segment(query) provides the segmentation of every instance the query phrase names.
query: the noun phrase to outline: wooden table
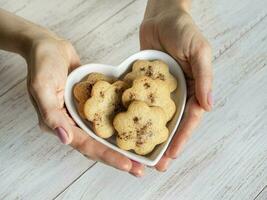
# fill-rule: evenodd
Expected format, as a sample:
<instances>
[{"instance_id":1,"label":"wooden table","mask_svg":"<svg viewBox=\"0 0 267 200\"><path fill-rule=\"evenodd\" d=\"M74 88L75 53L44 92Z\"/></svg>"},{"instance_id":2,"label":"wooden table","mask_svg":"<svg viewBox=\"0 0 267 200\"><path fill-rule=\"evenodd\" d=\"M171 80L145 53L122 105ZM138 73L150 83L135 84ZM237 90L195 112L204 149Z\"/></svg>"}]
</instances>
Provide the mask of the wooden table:
<instances>
[{"instance_id":1,"label":"wooden table","mask_svg":"<svg viewBox=\"0 0 267 200\"><path fill-rule=\"evenodd\" d=\"M194 0L192 12L194 19L213 46L213 62L215 78L214 89L215 103L214 110L205 116L203 121L186 146L183 152L172 164L167 172L160 173L150 168L146 168L146 176L142 178L136 178L99 163L87 159L76 151L67 146L61 145L57 138L46 134L42 134L38 127L36 115L27 95L26 88L26 65L23 59L17 55L1 51L0 62L0 199L35 199L39 200L56 199L122 199L133 200L140 199L223 200L229 199L246 200L267 200L267 8L267 0L223 0ZM56 0L0 0L1 7L51 29L71 41L79 52L83 64L91 62L107 63L115 65L139 49L138 31L145 7L146 1L142 0L108 0L68 0L64 1Z\"/></svg>"}]
</instances>

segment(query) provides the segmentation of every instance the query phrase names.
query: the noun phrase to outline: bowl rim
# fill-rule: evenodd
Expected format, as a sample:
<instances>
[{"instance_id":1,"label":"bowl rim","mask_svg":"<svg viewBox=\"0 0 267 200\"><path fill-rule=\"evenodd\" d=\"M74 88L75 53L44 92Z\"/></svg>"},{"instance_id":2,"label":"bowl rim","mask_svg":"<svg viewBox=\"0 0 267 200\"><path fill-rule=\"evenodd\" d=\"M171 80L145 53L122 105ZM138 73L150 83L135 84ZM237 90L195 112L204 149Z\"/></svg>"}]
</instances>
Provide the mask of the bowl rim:
<instances>
[{"instance_id":1,"label":"bowl rim","mask_svg":"<svg viewBox=\"0 0 267 200\"><path fill-rule=\"evenodd\" d=\"M75 69L68 75L65 88L64 95L64 99L66 107L71 116L77 125L90 136L94 139L101 143L118 152L131 159L149 166L154 166L161 158L168 147L172 139L175 134L182 117L185 107L187 95L186 83L183 71L177 61L169 55L163 52L155 50L144 50L136 53L130 56L123 61L117 66L109 65L105 64L93 63L83 65ZM165 144L156 156L156 158L152 160L144 156L138 155L134 153L121 149L117 146L111 143L105 139L100 137L96 135L92 129L86 125L78 114L75 107L72 106L74 99L72 93L73 85L82 79L81 78L85 76L85 71L88 71L88 73L95 72L99 72L103 73L103 70L107 70L105 74L116 76L118 77L119 73L121 73L121 68L124 67L123 74L129 68L134 61L143 58L147 60L152 60L157 59L171 62L177 66L178 73L180 81L180 88L182 92L182 99L180 107L181 107L180 112L174 127L169 136ZM92 72L91 69L96 69ZM145 57L151 57L150 59ZM74 84L73 83L76 80Z\"/></svg>"}]
</instances>

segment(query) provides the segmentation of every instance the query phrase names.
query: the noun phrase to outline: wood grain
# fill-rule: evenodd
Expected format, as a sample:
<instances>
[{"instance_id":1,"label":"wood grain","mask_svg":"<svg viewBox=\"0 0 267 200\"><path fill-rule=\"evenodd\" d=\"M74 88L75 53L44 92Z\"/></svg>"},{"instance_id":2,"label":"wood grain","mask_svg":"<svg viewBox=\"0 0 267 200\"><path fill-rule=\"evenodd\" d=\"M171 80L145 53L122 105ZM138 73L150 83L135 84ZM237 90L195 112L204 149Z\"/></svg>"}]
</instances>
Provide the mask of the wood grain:
<instances>
[{"instance_id":1,"label":"wood grain","mask_svg":"<svg viewBox=\"0 0 267 200\"><path fill-rule=\"evenodd\" d=\"M0 181L0 199L51 199L63 190L90 167L94 162L88 160L78 153L70 148L62 145L58 142L56 138L40 132L37 123L36 115L28 99L25 80L26 70L24 60L17 55L1 51L0 62L0 78L1 82L0 95L0 108L1 112L0 121L0 150L1 154L0 161L0 175L1 179L6 181ZM96 27L101 25L118 12L126 7L132 1L117 1L116 5L107 10L108 5L108 1L103 1L99 3L96 1L69 1L66 7L55 9L54 3L59 4L61 1L53 1L39 4L36 0L36 5L28 1L23 1L24 4L8 1L0 2L1 7L14 12L31 20L45 25L45 23L50 24L55 31L64 29L60 28L71 21L64 16L68 15L72 20L72 24L76 20L77 24L84 32L75 28L71 30L63 30L68 34L73 33L73 39L78 39L92 30ZM47 13L51 14L47 19ZM36 7L35 12L31 10ZM73 4L76 2L81 5ZM72 7L78 8L73 10ZM94 21L90 22L91 18Z\"/></svg>"},{"instance_id":2,"label":"wood grain","mask_svg":"<svg viewBox=\"0 0 267 200\"><path fill-rule=\"evenodd\" d=\"M265 42L267 35L267 21L266 17L260 17L254 21L249 29L245 28L234 42L214 59L215 71L215 90L216 104L213 112L206 116L197 132L189 142L180 158L174 163L166 174L160 174L148 168L146 177L140 180L118 172L98 163L56 199L107 199L111 196L115 199L253 199L261 190L266 183L267 177L266 167L267 163L267 121L265 117L267 113L267 94L263 92L267 90L266 81L267 67L267 50Z\"/></svg>"},{"instance_id":3,"label":"wood grain","mask_svg":"<svg viewBox=\"0 0 267 200\"><path fill-rule=\"evenodd\" d=\"M215 96L216 102L214 111L206 116L197 132L188 143L182 155L175 161L166 173L160 173L148 168L146 177L138 179L98 163L94 165L74 150L62 145L53 137L39 132L35 113L28 100L25 83L26 69L23 59L16 55L0 51L0 109L2 113L0 117L0 180L6 180L0 182L0 199L111 199L179 199L257 199L261 200L266 199L267 161L267 116L267 82L266 78L267 70L267 32L266 27L267 23L265 6L266 0L247 1L229 0L224 1L196 0L193 3L193 16L199 26L210 41L214 49ZM4 8L50 28L64 37L69 39L73 42L82 58L82 63L95 62L107 63L115 65L139 49L138 36L138 30L143 14L146 2L142 0L125 1L119 0L113 1L111 6L109 0L81 1L57 1L25 0L21 1L9 0L0 0L0 6Z\"/></svg>"},{"instance_id":4,"label":"wood grain","mask_svg":"<svg viewBox=\"0 0 267 200\"><path fill-rule=\"evenodd\" d=\"M52 199L56 194L67 186L74 180L84 171L88 169L94 162L86 159L81 155L69 147L63 145L53 136L47 134L41 133L37 124L35 113L28 99L25 85L27 84L24 82L0 98L0 109L2 114L0 116L0 173L0 199Z\"/></svg>"}]
</instances>

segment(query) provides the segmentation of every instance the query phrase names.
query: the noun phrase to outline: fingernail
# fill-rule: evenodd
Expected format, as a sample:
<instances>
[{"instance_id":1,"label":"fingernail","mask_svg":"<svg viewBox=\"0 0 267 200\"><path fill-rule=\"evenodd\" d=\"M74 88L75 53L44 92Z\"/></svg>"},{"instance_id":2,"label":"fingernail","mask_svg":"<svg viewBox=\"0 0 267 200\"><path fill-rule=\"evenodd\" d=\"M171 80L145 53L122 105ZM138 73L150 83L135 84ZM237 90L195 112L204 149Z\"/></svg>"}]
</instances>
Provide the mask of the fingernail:
<instances>
[{"instance_id":1,"label":"fingernail","mask_svg":"<svg viewBox=\"0 0 267 200\"><path fill-rule=\"evenodd\" d=\"M143 177L144 175L143 171L141 170L139 170L135 172L134 173L132 172L129 173L136 177Z\"/></svg>"},{"instance_id":2,"label":"fingernail","mask_svg":"<svg viewBox=\"0 0 267 200\"><path fill-rule=\"evenodd\" d=\"M131 172L129 174L136 178L140 178L143 177L139 175Z\"/></svg>"},{"instance_id":3,"label":"fingernail","mask_svg":"<svg viewBox=\"0 0 267 200\"><path fill-rule=\"evenodd\" d=\"M137 177L141 177L144 176L144 171L141 169L139 169L135 170L137 171L130 173ZM137 167L141 165L142 164L136 161L132 160L131 159L132 163L132 167Z\"/></svg>"},{"instance_id":4,"label":"fingernail","mask_svg":"<svg viewBox=\"0 0 267 200\"><path fill-rule=\"evenodd\" d=\"M127 163L126 162L123 166L122 164L122 170L123 170L128 172L131 168L131 164Z\"/></svg>"},{"instance_id":5,"label":"fingernail","mask_svg":"<svg viewBox=\"0 0 267 200\"><path fill-rule=\"evenodd\" d=\"M140 165L140 163L136 161L132 160L131 161L132 163L136 165Z\"/></svg>"},{"instance_id":6,"label":"fingernail","mask_svg":"<svg viewBox=\"0 0 267 200\"><path fill-rule=\"evenodd\" d=\"M170 163L172 159L170 158L166 158L166 162L164 168L166 169L163 171L166 171L169 166Z\"/></svg>"},{"instance_id":7,"label":"fingernail","mask_svg":"<svg viewBox=\"0 0 267 200\"><path fill-rule=\"evenodd\" d=\"M55 130L56 134L60 140L63 144L67 144L68 140L68 135L66 131L61 127L59 127L55 128Z\"/></svg>"},{"instance_id":8,"label":"fingernail","mask_svg":"<svg viewBox=\"0 0 267 200\"><path fill-rule=\"evenodd\" d=\"M172 148L172 146L169 146L171 147L167 149L166 154L167 156L173 159L177 159L177 158L182 151L185 145L186 141L184 140L182 141L181 141L178 147L179 148Z\"/></svg>"},{"instance_id":9,"label":"fingernail","mask_svg":"<svg viewBox=\"0 0 267 200\"><path fill-rule=\"evenodd\" d=\"M208 94L208 99L207 97L208 103L211 107L212 107L214 103L213 96L212 97L212 93L211 90Z\"/></svg>"},{"instance_id":10,"label":"fingernail","mask_svg":"<svg viewBox=\"0 0 267 200\"><path fill-rule=\"evenodd\" d=\"M173 159L169 158L164 158L164 160L160 162L164 162L162 166L160 167L157 166L156 169L160 172L166 172L170 163L170 161Z\"/></svg>"}]
</instances>

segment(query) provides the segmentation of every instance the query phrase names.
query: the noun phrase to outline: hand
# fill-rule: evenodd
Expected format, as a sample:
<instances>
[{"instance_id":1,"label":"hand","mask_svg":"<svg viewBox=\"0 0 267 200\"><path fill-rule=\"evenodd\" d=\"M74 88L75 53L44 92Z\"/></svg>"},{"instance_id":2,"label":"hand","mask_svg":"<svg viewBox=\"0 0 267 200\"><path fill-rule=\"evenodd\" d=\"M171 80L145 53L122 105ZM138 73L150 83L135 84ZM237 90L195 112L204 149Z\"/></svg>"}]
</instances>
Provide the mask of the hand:
<instances>
[{"instance_id":1,"label":"hand","mask_svg":"<svg viewBox=\"0 0 267 200\"><path fill-rule=\"evenodd\" d=\"M207 41L202 35L186 10L188 9L186 4L179 4L177 0L163 1L158 1L150 0L148 3L144 19L140 28L140 41L141 49L153 49L165 51L178 61L185 75L187 84L188 94L188 98L183 119L168 149L162 158L156 166L157 170L162 171L166 170L171 159L175 159L181 150L183 146L199 123L204 112L204 110L211 111L213 102L211 93L212 89L212 83L211 50L209 43Z\"/></svg>"},{"instance_id":2,"label":"hand","mask_svg":"<svg viewBox=\"0 0 267 200\"><path fill-rule=\"evenodd\" d=\"M143 166L140 164L132 161L120 154L93 139L76 126L75 124L68 114L64 106L64 99L63 97L66 80L69 72L80 65L80 60L73 46L68 42L57 37L49 32L44 34L36 39L32 41L29 53L24 54L28 64L28 75L27 80L29 93L33 104L37 111L40 125L43 129L51 130L58 136L62 143L69 144L90 159L97 160L121 170L129 172L136 176L140 176L143 175Z\"/></svg>"}]
</instances>

